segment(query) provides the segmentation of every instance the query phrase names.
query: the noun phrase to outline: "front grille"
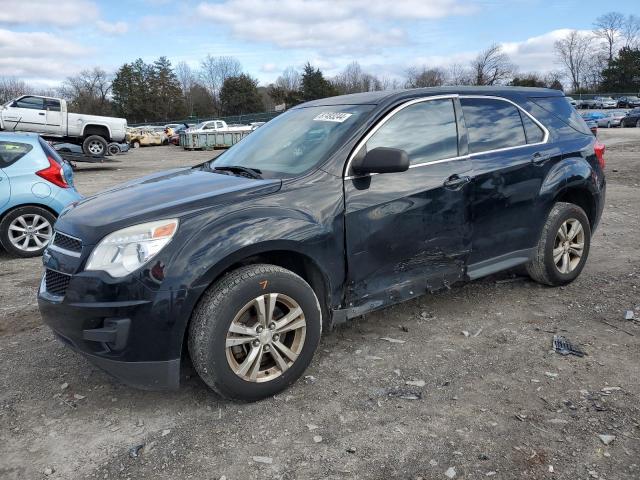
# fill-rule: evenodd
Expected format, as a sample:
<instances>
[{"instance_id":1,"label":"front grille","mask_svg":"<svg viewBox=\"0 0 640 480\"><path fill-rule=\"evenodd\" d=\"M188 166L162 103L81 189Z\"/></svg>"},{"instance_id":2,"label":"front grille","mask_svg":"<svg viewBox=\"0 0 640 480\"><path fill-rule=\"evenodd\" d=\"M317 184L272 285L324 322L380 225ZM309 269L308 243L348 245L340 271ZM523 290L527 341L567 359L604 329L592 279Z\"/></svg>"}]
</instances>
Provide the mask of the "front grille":
<instances>
[{"instance_id":1,"label":"front grille","mask_svg":"<svg viewBox=\"0 0 640 480\"><path fill-rule=\"evenodd\" d=\"M80 253L82 249L82 244L81 240L69 236L59 232L55 232L55 235L53 241L53 245L66 250L77 253Z\"/></svg>"},{"instance_id":2,"label":"front grille","mask_svg":"<svg viewBox=\"0 0 640 480\"><path fill-rule=\"evenodd\" d=\"M57 296L64 296L69 283L72 276L53 271L55 270L46 269L45 276L45 283L46 291L51 294Z\"/></svg>"}]
</instances>

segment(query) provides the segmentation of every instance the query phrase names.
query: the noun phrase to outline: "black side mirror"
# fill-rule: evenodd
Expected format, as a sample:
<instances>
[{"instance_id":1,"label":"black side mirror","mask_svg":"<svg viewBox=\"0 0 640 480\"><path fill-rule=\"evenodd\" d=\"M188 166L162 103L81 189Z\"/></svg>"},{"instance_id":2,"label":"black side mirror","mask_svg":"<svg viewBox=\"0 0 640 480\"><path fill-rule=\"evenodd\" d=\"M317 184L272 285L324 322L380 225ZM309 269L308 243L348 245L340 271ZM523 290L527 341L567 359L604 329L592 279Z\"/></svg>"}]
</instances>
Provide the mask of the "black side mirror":
<instances>
[{"instance_id":1,"label":"black side mirror","mask_svg":"<svg viewBox=\"0 0 640 480\"><path fill-rule=\"evenodd\" d=\"M369 151L363 156L355 158L352 163L353 172L359 175L374 173L388 173L403 172L409 169L409 158L407 152L403 150L394 148L379 147Z\"/></svg>"}]
</instances>

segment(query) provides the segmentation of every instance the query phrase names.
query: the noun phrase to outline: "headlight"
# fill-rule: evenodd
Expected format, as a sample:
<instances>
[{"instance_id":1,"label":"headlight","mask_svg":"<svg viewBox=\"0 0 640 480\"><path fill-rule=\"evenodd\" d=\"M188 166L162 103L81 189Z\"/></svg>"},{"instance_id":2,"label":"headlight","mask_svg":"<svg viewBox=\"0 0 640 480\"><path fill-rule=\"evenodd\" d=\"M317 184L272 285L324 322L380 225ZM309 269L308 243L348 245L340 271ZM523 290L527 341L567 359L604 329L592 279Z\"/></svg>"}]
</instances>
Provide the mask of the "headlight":
<instances>
[{"instance_id":1,"label":"headlight","mask_svg":"<svg viewBox=\"0 0 640 480\"><path fill-rule=\"evenodd\" d=\"M178 224L178 219L170 219L136 225L109 234L94 248L85 270L102 270L114 277L122 277L138 269L150 260L170 242L177 230Z\"/></svg>"}]
</instances>

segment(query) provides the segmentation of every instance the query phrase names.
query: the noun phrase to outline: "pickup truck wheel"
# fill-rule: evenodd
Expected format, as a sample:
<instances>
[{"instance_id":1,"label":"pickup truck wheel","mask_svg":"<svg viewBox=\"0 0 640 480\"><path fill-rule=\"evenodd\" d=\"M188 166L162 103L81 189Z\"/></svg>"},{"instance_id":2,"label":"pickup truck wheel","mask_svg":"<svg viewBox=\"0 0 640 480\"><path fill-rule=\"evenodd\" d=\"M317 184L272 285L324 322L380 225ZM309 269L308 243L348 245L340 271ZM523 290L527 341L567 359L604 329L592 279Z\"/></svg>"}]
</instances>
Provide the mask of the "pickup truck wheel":
<instances>
[{"instance_id":1,"label":"pickup truck wheel","mask_svg":"<svg viewBox=\"0 0 640 480\"><path fill-rule=\"evenodd\" d=\"M56 219L54 215L47 210L39 207L31 206L17 208L11 211L4 217L0 223L0 242L7 252L14 256L26 258L31 257L40 256L45 249L53 234L53 225Z\"/></svg>"},{"instance_id":2,"label":"pickup truck wheel","mask_svg":"<svg viewBox=\"0 0 640 480\"><path fill-rule=\"evenodd\" d=\"M310 363L318 345L321 333L322 316L318 300L312 288L302 278L290 271L274 265L260 264L242 267L223 277L206 292L194 311L188 333L189 350L194 367L204 382L222 397L244 401L254 401L274 395L287 387L300 377Z\"/></svg>"},{"instance_id":3,"label":"pickup truck wheel","mask_svg":"<svg viewBox=\"0 0 640 480\"><path fill-rule=\"evenodd\" d=\"M82 145L83 151L86 155L97 156L105 156L107 149L107 142L104 138L97 135L90 135L84 140Z\"/></svg>"},{"instance_id":4,"label":"pickup truck wheel","mask_svg":"<svg viewBox=\"0 0 640 480\"><path fill-rule=\"evenodd\" d=\"M576 279L580 274L586 262L589 253L591 234L589 221L583 210L575 204L558 202L553 207L543 228L534 256L527 265L527 270L531 278L540 283L553 286L565 285Z\"/></svg>"}]
</instances>

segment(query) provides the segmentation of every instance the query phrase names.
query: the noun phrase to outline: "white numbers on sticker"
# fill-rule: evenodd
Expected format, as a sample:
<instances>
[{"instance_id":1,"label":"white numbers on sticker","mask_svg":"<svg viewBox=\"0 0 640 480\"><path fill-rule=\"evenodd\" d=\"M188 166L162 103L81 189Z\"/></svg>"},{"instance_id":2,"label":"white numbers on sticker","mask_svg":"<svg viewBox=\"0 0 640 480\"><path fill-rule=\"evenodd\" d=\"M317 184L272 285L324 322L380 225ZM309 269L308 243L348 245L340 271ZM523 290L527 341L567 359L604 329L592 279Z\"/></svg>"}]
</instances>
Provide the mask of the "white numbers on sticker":
<instances>
[{"instance_id":1,"label":"white numbers on sticker","mask_svg":"<svg viewBox=\"0 0 640 480\"><path fill-rule=\"evenodd\" d=\"M341 123L347 120L352 115L351 113L335 112L326 112L318 115L312 120L317 121L324 121Z\"/></svg>"}]
</instances>

